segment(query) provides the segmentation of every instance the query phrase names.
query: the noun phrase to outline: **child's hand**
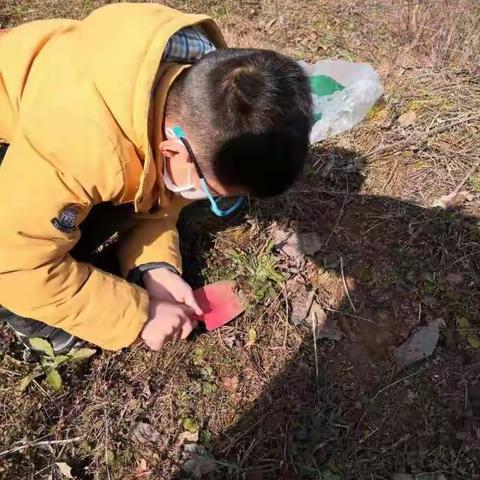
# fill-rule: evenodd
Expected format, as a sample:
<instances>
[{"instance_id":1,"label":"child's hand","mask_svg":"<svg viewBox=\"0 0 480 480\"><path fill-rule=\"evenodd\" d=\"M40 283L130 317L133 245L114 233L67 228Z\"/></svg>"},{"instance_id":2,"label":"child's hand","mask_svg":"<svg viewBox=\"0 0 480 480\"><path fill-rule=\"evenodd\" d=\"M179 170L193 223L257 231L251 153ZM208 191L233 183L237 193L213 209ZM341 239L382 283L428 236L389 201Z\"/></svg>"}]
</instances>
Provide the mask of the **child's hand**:
<instances>
[{"instance_id":1,"label":"child's hand","mask_svg":"<svg viewBox=\"0 0 480 480\"><path fill-rule=\"evenodd\" d=\"M153 350L158 351L168 342L173 342L187 337L196 326L196 322L192 321L190 317L194 312L190 307L178 303L162 302L151 298L149 309L149 318L143 329L141 336L145 344Z\"/></svg>"},{"instance_id":2,"label":"child's hand","mask_svg":"<svg viewBox=\"0 0 480 480\"><path fill-rule=\"evenodd\" d=\"M144 284L149 294L150 298L164 302L170 302L174 301L185 305L191 308L196 315L200 315L203 313L195 299L193 293L192 288L178 275L165 268L159 268L146 272L143 276Z\"/></svg>"}]
</instances>

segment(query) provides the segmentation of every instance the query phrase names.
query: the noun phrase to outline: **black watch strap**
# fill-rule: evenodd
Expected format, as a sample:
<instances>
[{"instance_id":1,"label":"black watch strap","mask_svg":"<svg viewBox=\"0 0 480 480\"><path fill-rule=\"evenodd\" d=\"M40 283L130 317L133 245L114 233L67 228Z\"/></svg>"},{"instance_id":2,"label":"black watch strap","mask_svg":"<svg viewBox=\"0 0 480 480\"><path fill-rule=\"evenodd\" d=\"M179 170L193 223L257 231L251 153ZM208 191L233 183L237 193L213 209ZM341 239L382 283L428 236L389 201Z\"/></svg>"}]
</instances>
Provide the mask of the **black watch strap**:
<instances>
[{"instance_id":1,"label":"black watch strap","mask_svg":"<svg viewBox=\"0 0 480 480\"><path fill-rule=\"evenodd\" d=\"M143 274L151 270L161 268L165 268L175 274L180 275L176 268L168 263L164 262L151 262L149 263L143 264L131 270L130 271L127 276L127 282L134 283L144 288L145 286L143 280Z\"/></svg>"}]
</instances>

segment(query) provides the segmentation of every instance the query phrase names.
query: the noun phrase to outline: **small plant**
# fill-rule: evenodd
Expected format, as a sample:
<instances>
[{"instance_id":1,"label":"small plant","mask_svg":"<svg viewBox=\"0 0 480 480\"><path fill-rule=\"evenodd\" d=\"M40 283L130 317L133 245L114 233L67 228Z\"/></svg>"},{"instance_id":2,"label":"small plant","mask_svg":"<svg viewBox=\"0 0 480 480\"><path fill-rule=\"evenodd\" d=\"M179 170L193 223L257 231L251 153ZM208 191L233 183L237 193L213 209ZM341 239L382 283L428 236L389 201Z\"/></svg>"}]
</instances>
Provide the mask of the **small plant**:
<instances>
[{"instance_id":1,"label":"small plant","mask_svg":"<svg viewBox=\"0 0 480 480\"><path fill-rule=\"evenodd\" d=\"M273 297L275 293L275 289L281 286L285 279L284 275L278 270L277 260L272 252L274 244L269 240L259 251L254 253L241 251L234 249L228 251L227 256L233 263L232 268L235 278L244 277L248 288L251 292L258 303L263 299Z\"/></svg>"},{"instance_id":2,"label":"small plant","mask_svg":"<svg viewBox=\"0 0 480 480\"><path fill-rule=\"evenodd\" d=\"M38 378L45 377L45 383L52 391L59 391L62 387L62 379L58 370L61 365L68 362L72 363L81 361L89 358L95 354L97 350L87 348L73 349L65 355L55 355L52 346L46 339L38 338L33 338L29 340L33 348L45 354L41 359L40 364L36 366L32 372L22 379L19 385L20 391L25 391L32 382Z\"/></svg>"}]
</instances>

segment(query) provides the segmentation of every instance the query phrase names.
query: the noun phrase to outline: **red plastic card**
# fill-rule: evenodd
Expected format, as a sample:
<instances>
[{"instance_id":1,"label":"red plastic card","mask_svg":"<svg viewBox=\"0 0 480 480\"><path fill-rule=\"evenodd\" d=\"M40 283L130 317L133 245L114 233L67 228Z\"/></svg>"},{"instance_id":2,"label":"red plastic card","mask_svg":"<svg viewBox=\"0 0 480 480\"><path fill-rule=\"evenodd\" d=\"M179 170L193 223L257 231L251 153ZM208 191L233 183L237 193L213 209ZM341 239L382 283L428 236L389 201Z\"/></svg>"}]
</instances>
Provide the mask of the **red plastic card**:
<instances>
[{"instance_id":1,"label":"red plastic card","mask_svg":"<svg viewBox=\"0 0 480 480\"><path fill-rule=\"evenodd\" d=\"M232 281L224 281L208 285L194 291L194 295L198 303L204 314L200 316L194 316L193 318L198 321L204 322L208 331L213 330L222 326L233 320L245 311L245 306L236 293L236 283Z\"/></svg>"}]
</instances>

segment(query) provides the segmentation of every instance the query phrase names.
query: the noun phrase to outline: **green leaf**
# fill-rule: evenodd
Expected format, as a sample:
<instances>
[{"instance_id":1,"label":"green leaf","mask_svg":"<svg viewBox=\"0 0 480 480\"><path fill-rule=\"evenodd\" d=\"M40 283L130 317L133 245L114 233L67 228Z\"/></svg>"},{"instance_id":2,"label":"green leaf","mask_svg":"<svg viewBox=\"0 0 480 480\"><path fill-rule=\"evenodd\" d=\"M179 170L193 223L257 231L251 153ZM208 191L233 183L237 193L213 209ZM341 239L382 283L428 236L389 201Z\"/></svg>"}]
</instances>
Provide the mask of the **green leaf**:
<instances>
[{"instance_id":1,"label":"green leaf","mask_svg":"<svg viewBox=\"0 0 480 480\"><path fill-rule=\"evenodd\" d=\"M20 392L24 392L28 387L33 380L34 379L34 375L30 374L26 376L19 382L18 388Z\"/></svg>"},{"instance_id":2,"label":"green leaf","mask_svg":"<svg viewBox=\"0 0 480 480\"><path fill-rule=\"evenodd\" d=\"M29 342L33 349L41 352L52 358L55 356L53 350L52 346L48 340L41 338L35 337L29 339Z\"/></svg>"},{"instance_id":3,"label":"green leaf","mask_svg":"<svg viewBox=\"0 0 480 480\"><path fill-rule=\"evenodd\" d=\"M97 350L88 348L81 348L79 349L73 349L69 352L68 357L73 361L81 361L87 359L91 357L97 353Z\"/></svg>"},{"instance_id":4,"label":"green leaf","mask_svg":"<svg viewBox=\"0 0 480 480\"><path fill-rule=\"evenodd\" d=\"M108 465L112 465L113 464L115 460L115 456L113 451L108 449L109 450L106 450L105 458L106 462Z\"/></svg>"},{"instance_id":5,"label":"green leaf","mask_svg":"<svg viewBox=\"0 0 480 480\"><path fill-rule=\"evenodd\" d=\"M53 358L52 362L51 362L53 367L56 368L62 364L70 359L70 357L66 355L58 355Z\"/></svg>"},{"instance_id":6,"label":"green leaf","mask_svg":"<svg viewBox=\"0 0 480 480\"><path fill-rule=\"evenodd\" d=\"M193 353L193 364L197 366L198 365L200 365L203 361L203 357L205 352L203 348L201 347L196 347Z\"/></svg>"},{"instance_id":7,"label":"green leaf","mask_svg":"<svg viewBox=\"0 0 480 480\"><path fill-rule=\"evenodd\" d=\"M211 441L212 437L212 433L208 430L205 430L200 433L200 443L205 444L209 444Z\"/></svg>"},{"instance_id":8,"label":"green leaf","mask_svg":"<svg viewBox=\"0 0 480 480\"><path fill-rule=\"evenodd\" d=\"M60 375L57 370L56 370L52 368L47 375L46 379L46 383L49 388L54 391L59 391L62 387L62 380Z\"/></svg>"},{"instance_id":9,"label":"green leaf","mask_svg":"<svg viewBox=\"0 0 480 480\"><path fill-rule=\"evenodd\" d=\"M254 328L250 328L252 329L249 329L248 334L249 343L252 344L257 340L257 333L255 329Z\"/></svg>"},{"instance_id":10,"label":"green leaf","mask_svg":"<svg viewBox=\"0 0 480 480\"><path fill-rule=\"evenodd\" d=\"M195 419L191 418L185 418L182 423L184 430L191 432L189 433L194 433L198 432L199 428L198 422Z\"/></svg>"},{"instance_id":11,"label":"green leaf","mask_svg":"<svg viewBox=\"0 0 480 480\"><path fill-rule=\"evenodd\" d=\"M480 338L477 336L473 334L468 334L467 336L467 340L471 347L472 347L478 350L479 348L480 350Z\"/></svg>"},{"instance_id":12,"label":"green leaf","mask_svg":"<svg viewBox=\"0 0 480 480\"><path fill-rule=\"evenodd\" d=\"M205 379L206 379L210 378L213 374L213 368L210 366L206 366L200 370L200 375Z\"/></svg>"},{"instance_id":13,"label":"green leaf","mask_svg":"<svg viewBox=\"0 0 480 480\"><path fill-rule=\"evenodd\" d=\"M217 391L217 386L213 383L208 382L204 382L203 384L202 382L202 393L207 396L210 397L214 397Z\"/></svg>"}]
</instances>

